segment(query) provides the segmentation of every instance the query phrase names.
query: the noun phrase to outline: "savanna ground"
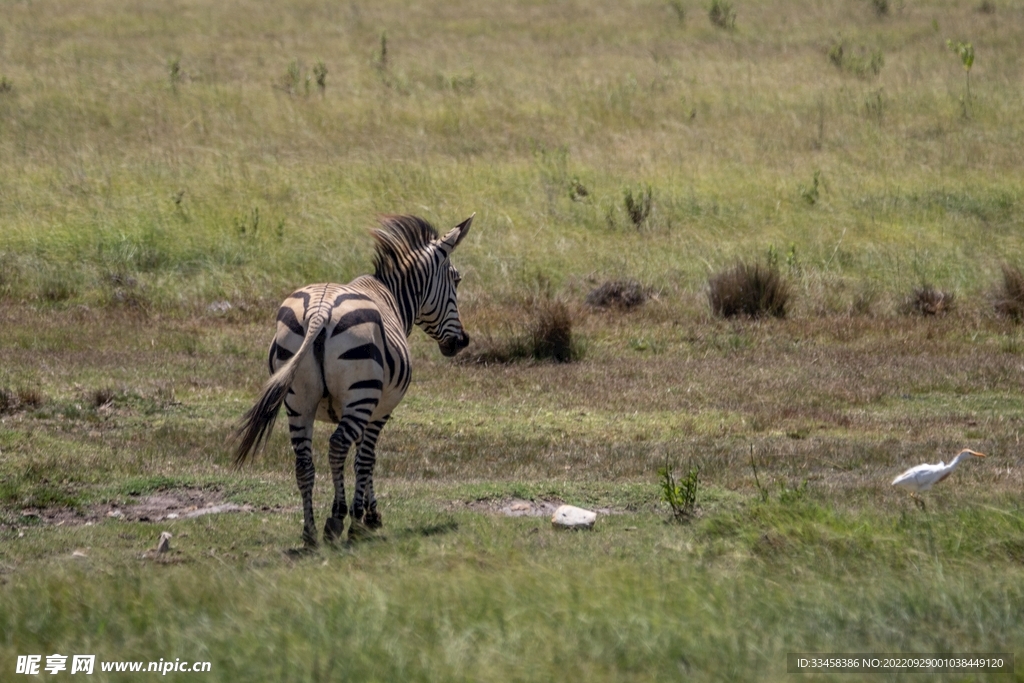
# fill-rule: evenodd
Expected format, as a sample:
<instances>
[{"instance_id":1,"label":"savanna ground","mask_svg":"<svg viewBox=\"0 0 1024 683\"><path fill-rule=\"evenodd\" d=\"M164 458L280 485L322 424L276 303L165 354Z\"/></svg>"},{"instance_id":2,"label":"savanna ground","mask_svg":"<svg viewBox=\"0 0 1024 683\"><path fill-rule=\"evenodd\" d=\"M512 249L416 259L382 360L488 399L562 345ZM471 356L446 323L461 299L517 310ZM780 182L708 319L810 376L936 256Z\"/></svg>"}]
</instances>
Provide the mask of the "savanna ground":
<instances>
[{"instance_id":1,"label":"savanna ground","mask_svg":"<svg viewBox=\"0 0 1024 683\"><path fill-rule=\"evenodd\" d=\"M736 2L733 28L714 26L702 2L149 2L42 2L3 2L0 52L0 672L11 679L18 654L96 654L99 660L209 660L210 673L169 675L178 680L542 681L785 680L787 652L1024 653L1024 514L1020 449L1024 336L991 306L1003 265L1021 265L1024 8L1020 2ZM378 212L416 212L445 229L477 211L472 232L456 252L463 316L478 353L522 334L535 307L565 301L584 357L576 362L450 363L420 332L413 332L414 385L381 438L376 478L385 526L376 539L294 557L302 522L285 433L247 469L234 470L224 440L263 382L275 307L287 292L310 281L345 281L371 268L370 229ZM719 320L708 311L707 277L739 259L777 263L794 293L785 319ZM887 483L908 465L949 458L965 445L986 452L928 495L924 511ZM606 508L592 533L556 533L544 517L502 515L516 500ZM699 466L698 513L687 523L670 523L656 471L668 462L680 473ZM638 279L656 296L633 310L589 308L585 296L603 281ZM927 283L955 295L952 311L934 317L909 314L906 299ZM1017 674L874 674L872 680L1022 680ZM316 512L322 525L331 487L320 455ZM977 56L969 73L946 40L971 42ZM650 210L635 223L625 200L650 194ZM149 553L161 531L172 532L170 552ZM96 671L96 680L128 680L130 675Z\"/></svg>"}]
</instances>

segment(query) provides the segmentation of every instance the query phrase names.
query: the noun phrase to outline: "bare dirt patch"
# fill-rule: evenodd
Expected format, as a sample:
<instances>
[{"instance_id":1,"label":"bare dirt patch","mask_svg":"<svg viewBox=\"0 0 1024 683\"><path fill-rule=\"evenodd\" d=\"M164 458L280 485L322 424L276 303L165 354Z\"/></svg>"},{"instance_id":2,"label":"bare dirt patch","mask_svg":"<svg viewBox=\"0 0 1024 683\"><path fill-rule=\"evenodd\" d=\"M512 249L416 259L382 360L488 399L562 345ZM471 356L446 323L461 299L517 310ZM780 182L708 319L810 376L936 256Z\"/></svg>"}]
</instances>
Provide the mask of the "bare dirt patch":
<instances>
[{"instance_id":1,"label":"bare dirt patch","mask_svg":"<svg viewBox=\"0 0 1024 683\"><path fill-rule=\"evenodd\" d=\"M565 503L558 499L527 500L518 498L504 498L502 499L483 499L471 501L456 501L451 505L452 510L467 509L474 512L512 517L551 517L557 508ZM610 508L588 508L601 515L616 514L616 511Z\"/></svg>"},{"instance_id":2,"label":"bare dirt patch","mask_svg":"<svg viewBox=\"0 0 1024 683\"><path fill-rule=\"evenodd\" d=\"M225 502L221 491L215 489L181 488L169 490L163 490L144 496L132 497L124 506L106 503L90 506L81 512L68 508L25 508L20 513L22 522L56 525L79 525L96 523L105 519L119 519L136 522L155 522L174 519L186 519L211 514L253 511L253 507L249 505Z\"/></svg>"}]
</instances>

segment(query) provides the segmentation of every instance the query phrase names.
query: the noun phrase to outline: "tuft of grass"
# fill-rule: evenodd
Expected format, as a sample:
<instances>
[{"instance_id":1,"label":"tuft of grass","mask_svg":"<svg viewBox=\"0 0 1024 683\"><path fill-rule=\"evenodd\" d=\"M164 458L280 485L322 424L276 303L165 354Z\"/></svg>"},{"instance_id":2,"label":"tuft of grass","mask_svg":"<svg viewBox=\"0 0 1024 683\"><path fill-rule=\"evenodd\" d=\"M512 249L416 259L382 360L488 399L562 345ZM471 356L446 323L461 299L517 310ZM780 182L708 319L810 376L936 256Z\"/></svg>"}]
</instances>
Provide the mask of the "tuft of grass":
<instances>
[{"instance_id":1,"label":"tuft of grass","mask_svg":"<svg viewBox=\"0 0 1024 683\"><path fill-rule=\"evenodd\" d=\"M723 317L732 317L740 315L755 317L771 316L784 319L790 298L790 287L782 276L777 266L771 264L738 262L732 267L713 275L708 281L708 297L712 311L717 315Z\"/></svg>"},{"instance_id":2,"label":"tuft of grass","mask_svg":"<svg viewBox=\"0 0 1024 683\"><path fill-rule=\"evenodd\" d=\"M313 68L313 74L315 78L316 84L322 96L325 95L328 70L323 60L318 59Z\"/></svg>"},{"instance_id":3,"label":"tuft of grass","mask_svg":"<svg viewBox=\"0 0 1024 683\"><path fill-rule=\"evenodd\" d=\"M1001 284L993 294L993 305L997 313L1001 316L1009 318L1016 322L1024 321L1024 274L1019 268L1005 262L1001 267L1002 273L1002 279Z\"/></svg>"},{"instance_id":4,"label":"tuft of grass","mask_svg":"<svg viewBox=\"0 0 1024 683\"><path fill-rule=\"evenodd\" d=\"M625 280L607 281L590 291L585 300L588 305L602 308L611 307L626 309L637 307L647 302L651 296L650 289L634 279Z\"/></svg>"},{"instance_id":5,"label":"tuft of grass","mask_svg":"<svg viewBox=\"0 0 1024 683\"><path fill-rule=\"evenodd\" d=\"M890 5L889 0L871 0L871 4L877 17L882 17L887 16L890 12Z\"/></svg>"},{"instance_id":6,"label":"tuft of grass","mask_svg":"<svg viewBox=\"0 0 1024 683\"><path fill-rule=\"evenodd\" d=\"M632 224L639 230L648 219L651 212L653 200L653 192L650 185L646 185L638 190L634 196L633 188L626 188L623 193L624 197L624 206Z\"/></svg>"},{"instance_id":7,"label":"tuft of grass","mask_svg":"<svg viewBox=\"0 0 1024 683\"><path fill-rule=\"evenodd\" d=\"M954 293L942 291L930 284L924 283L921 287L916 288L903 307L904 312L929 316L946 314L952 310L955 298Z\"/></svg>"},{"instance_id":8,"label":"tuft of grass","mask_svg":"<svg viewBox=\"0 0 1024 683\"><path fill-rule=\"evenodd\" d=\"M708 12L710 22L716 27L727 30L734 30L736 21L736 12L731 3L724 0L712 0Z\"/></svg>"},{"instance_id":9,"label":"tuft of grass","mask_svg":"<svg viewBox=\"0 0 1024 683\"><path fill-rule=\"evenodd\" d=\"M581 360L585 354L585 347L574 331L575 317L568 304L557 298L546 295L527 301L525 319L506 324L504 335L497 338L490 334L484 333L473 346L458 357L458 362L474 364L502 364L525 360L552 361L566 363Z\"/></svg>"},{"instance_id":10,"label":"tuft of grass","mask_svg":"<svg viewBox=\"0 0 1024 683\"><path fill-rule=\"evenodd\" d=\"M878 76L885 64L884 53L879 49L870 49L862 45L850 49L840 37L832 43L827 52L827 56L831 64L842 71L850 73L860 78L866 78L870 76Z\"/></svg>"}]
</instances>

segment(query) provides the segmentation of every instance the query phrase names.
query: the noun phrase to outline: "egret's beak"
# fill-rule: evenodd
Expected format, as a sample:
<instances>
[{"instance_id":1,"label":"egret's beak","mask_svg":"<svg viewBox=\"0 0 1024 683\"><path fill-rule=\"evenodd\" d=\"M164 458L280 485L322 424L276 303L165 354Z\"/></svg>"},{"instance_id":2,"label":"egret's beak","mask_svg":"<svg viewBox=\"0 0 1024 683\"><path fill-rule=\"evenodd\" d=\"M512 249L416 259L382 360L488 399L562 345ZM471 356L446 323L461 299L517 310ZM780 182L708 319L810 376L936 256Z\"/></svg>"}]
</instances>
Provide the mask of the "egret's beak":
<instances>
[{"instance_id":1,"label":"egret's beak","mask_svg":"<svg viewBox=\"0 0 1024 683\"><path fill-rule=\"evenodd\" d=\"M985 454L973 451L973 450L968 449L968 452L972 455L978 457L986 457Z\"/></svg>"}]
</instances>

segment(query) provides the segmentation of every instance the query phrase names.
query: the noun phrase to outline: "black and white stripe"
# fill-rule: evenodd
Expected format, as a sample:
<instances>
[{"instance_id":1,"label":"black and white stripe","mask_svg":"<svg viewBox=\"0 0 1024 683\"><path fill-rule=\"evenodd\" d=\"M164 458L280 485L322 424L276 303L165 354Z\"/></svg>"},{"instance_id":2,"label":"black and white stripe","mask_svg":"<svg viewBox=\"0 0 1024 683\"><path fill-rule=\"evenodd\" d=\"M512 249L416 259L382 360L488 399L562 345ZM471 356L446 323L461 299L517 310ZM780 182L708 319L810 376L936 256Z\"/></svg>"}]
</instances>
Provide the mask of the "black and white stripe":
<instances>
[{"instance_id":1,"label":"black and white stripe","mask_svg":"<svg viewBox=\"0 0 1024 683\"><path fill-rule=\"evenodd\" d=\"M440 237L430 223L413 216L386 216L373 234L376 241L375 274L362 276L345 285L327 283L310 285L291 294L278 309L276 334L270 346L268 362L271 375L255 405L245 415L235 433L235 459L240 465L267 442L281 405L285 406L296 463L296 477L303 503L305 545L317 545L312 501L315 472L312 453L313 421L327 421L337 425L329 443L329 459L335 491L331 514L324 528L325 541L340 539L348 510L344 487L344 466L349 447L357 443L355 463L356 485L351 511L353 522L375 528L381 525L372 482L376 443L380 432L403 397L412 378L407 338L416 324L435 340L443 354L450 357L469 344L459 316L455 291L461 277L450 262L450 254L468 232L473 216Z\"/></svg>"}]
</instances>

